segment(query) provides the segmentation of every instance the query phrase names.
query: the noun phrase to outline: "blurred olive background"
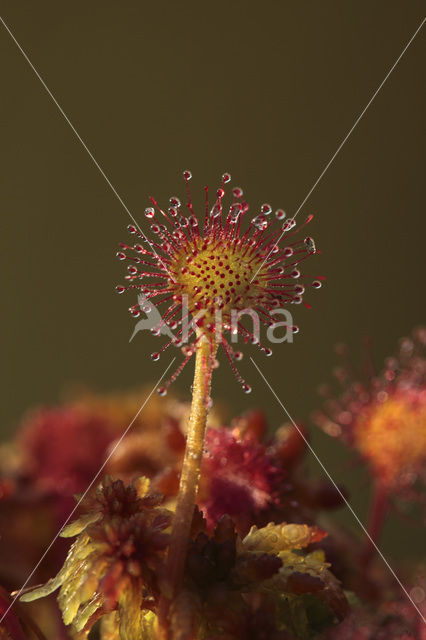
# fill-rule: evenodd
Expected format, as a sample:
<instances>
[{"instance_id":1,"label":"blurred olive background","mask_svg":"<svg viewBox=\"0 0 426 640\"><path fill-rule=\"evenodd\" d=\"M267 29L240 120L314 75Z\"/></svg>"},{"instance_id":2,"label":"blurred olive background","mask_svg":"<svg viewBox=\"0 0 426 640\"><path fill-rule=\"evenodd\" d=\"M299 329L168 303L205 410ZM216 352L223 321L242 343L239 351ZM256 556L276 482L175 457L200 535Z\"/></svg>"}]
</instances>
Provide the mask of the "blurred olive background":
<instances>
[{"instance_id":1,"label":"blurred olive background","mask_svg":"<svg viewBox=\"0 0 426 640\"><path fill-rule=\"evenodd\" d=\"M133 215L145 225L143 213L151 193L164 205L171 195L184 195L182 169L190 168L194 175L191 185L196 202L201 202L203 185L215 186L224 170L232 172L233 184L242 186L254 212L265 201L294 213L422 20L425 5L421 1L323 2L115 2L109 0L73 3L2 0L2 16ZM122 281L125 267L114 258L118 241L126 241L129 217L4 28L0 25L1 102L2 316L2 387L1 422L4 438L13 431L23 413L32 405L58 402L66 387L83 384L105 391L157 380L174 353L168 352L154 365L149 356L159 343L145 331L128 344L134 324L126 309L137 300L115 294L114 285ZM327 275L327 285L305 297L314 308L291 307L301 331L293 345L279 345L269 360L253 347L252 354L293 417L306 423L317 404L316 386L329 379L336 361L332 345L345 340L357 360L362 336L372 337L378 365L394 349L397 339L424 320L424 186L422 134L425 105L423 65L426 33L420 32L300 212L300 219L313 211L317 216L309 231L323 253L306 264L305 272ZM248 359L247 353L240 370L253 387L252 396L245 397L224 361L215 377L214 398L230 402L232 414L251 406L263 406L275 427L286 417ZM336 480L352 486L352 504L364 518L369 490L361 475L347 465L341 447L315 431L312 444ZM388 531L384 550L401 547L407 528L394 522ZM190 370L180 378L176 388L189 396Z\"/></svg>"}]
</instances>

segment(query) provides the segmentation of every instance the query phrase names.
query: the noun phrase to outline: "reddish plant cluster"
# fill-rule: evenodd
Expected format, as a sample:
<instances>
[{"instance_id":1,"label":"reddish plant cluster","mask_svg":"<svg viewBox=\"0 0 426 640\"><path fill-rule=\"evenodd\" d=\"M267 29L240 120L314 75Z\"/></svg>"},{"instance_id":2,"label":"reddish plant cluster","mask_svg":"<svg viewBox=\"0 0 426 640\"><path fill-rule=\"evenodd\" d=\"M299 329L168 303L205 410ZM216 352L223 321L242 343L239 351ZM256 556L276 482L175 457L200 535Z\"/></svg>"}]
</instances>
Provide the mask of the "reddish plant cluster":
<instances>
[{"instance_id":1,"label":"reddish plant cluster","mask_svg":"<svg viewBox=\"0 0 426 640\"><path fill-rule=\"evenodd\" d=\"M311 531L320 512L343 501L333 486L317 478L308 478L303 464L307 434L304 428L286 424L269 436L264 414L253 410L233 420L231 427L223 427L221 417L213 414L207 434L198 501L201 512L194 519L185 574L185 586L170 613L175 628L187 629L187 639L203 624L208 640L261 638L264 631L270 639L304 638L307 632L330 640L396 638L423 640L423 629L418 612L386 574L365 555L365 545L329 521L329 537L314 533L307 544L308 573L295 569L296 551L270 554L268 524L292 522ZM86 542L71 555L55 579L34 594L43 595L55 588L63 589L62 612L66 621L74 623L76 638L84 635L100 616L102 638L106 639L126 628L127 613L143 611L137 619L146 636L155 635L155 608L162 590L168 591L164 560L185 439L188 405L171 397L154 399L111 457L107 467L132 486L105 480L95 495L90 494L80 506L81 519L64 532ZM34 412L26 417L14 445L3 445L4 472L0 515L12 525L2 549L2 584L17 588L54 534L58 519L49 515L59 496L80 489L110 451L141 399L139 394L81 395L64 407ZM416 332L413 342L404 341L399 360L389 360L384 375L370 378L369 395L362 395L363 402L350 405L353 412L352 429L364 410L364 425L376 415L370 407L403 394L422 393L421 332ZM332 604L322 596L330 593L319 586L317 571L323 572L324 550L342 584L357 595L352 614L331 631L320 631L322 627L344 616L345 606L333 577ZM42 633L21 606L8 614L4 637L20 640L21 632L43 638ZM65 447L65 442L76 443L76 437L90 425L96 425L92 433L100 450L90 467L88 455L78 447ZM69 605L67 583L73 572L73 562L84 568L76 603ZM263 548L251 556L244 545L253 524L260 528ZM52 634L53 602L34 615L38 624ZM424 581L416 579L410 592L422 611L426 602ZM16 558L15 545L34 550L21 566L8 562L7 555ZM38 578L43 580L49 570L55 572L62 554L60 547ZM397 415L409 432L418 424L409 412ZM344 439L354 448L359 440L350 429ZM67 638L67 632L56 623L55 637ZM56 442L62 457L58 465L51 443ZM35 454L45 463L39 473L34 463ZM136 481L142 471L151 478L151 490L147 480ZM359 574L359 560L364 558L365 573ZM292 568L291 576L283 569L284 560ZM297 627L300 614L308 627ZM163 504L153 491L164 492ZM89 537L92 555L85 556ZM283 593L288 594L283 613ZM273 579L280 574L279 588ZM378 395L386 388L387 398ZM404 495L411 498L404 483ZM11 598L4 598L4 610ZM376 482L379 477L371 465Z\"/></svg>"},{"instance_id":2,"label":"reddish plant cluster","mask_svg":"<svg viewBox=\"0 0 426 640\"><path fill-rule=\"evenodd\" d=\"M251 411L235 419L230 428L221 427L219 417L213 417L207 436L198 504L205 516L195 518L183 594L173 608L174 624L197 625L201 617L211 628L209 638L262 638L262 630L268 629L269 637L278 639L304 637L301 630L290 630L293 623L288 621L284 630L277 624L277 602L266 593L253 592L252 585L262 582L258 576L282 569L278 555L261 560L240 555L242 541L254 523L261 528L272 522L314 523L319 511L341 503L341 498L332 486L317 478L307 478L303 467L307 430L286 424L269 437L265 418L260 411ZM154 494L141 499L137 488L107 481L95 495L84 500L79 510L89 515L78 535L89 535L96 548L92 563L84 559L87 575L94 573L88 566L104 567L99 577L97 592L103 592L103 603L85 623L90 626L101 614L103 638L119 628L119 592L128 592L128 576L144 576L146 613L141 619L146 628L153 628L152 612L161 590L167 583L163 567L164 551L177 488L177 475L185 443L184 425L188 411L187 405L171 398L155 400L135 428L136 432L123 441L111 460L111 466L124 479L136 478L139 469L148 470L154 490L164 489L166 496L163 507ZM30 545L42 532L34 517L50 511L51 492L37 489L37 475L30 475L27 465L33 454L32 442L45 443L39 454L47 463L39 487L53 486L57 471L55 465L49 463L49 436L54 439L71 435L63 427L62 417L67 415L67 424L78 424L77 416L84 416L83 424L91 424L90 413L98 419L103 415L107 443L137 403L139 394L121 394L103 397L89 394L74 400L75 420L70 420L71 404L63 410L46 410L46 421L38 411L25 419L22 435L18 434L14 450L19 452L13 475L3 479L3 513L15 519L21 506L28 504L28 477L33 478L32 509L24 538L22 515L19 520L21 532L19 545ZM324 548L338 575L350 589L355 589L362 600L354 609L356 615L337 626L330 638L357 637L370 640L381 637L398 638L396 629L407 629L407 639L417 638L418 615L408 601L398 601L395 586L375 587L377 567L360 582L357 563L347 563L350 557L355 558L362 548L356 538L348 538L330 524L331 535L323 540L319 537L310 539L309 549ZM395 603L391 614L374 615L360 603L365 599L380 602L383 589ZM18 586L26 574L23 567L22 578L3 575L3 582ZM296 574L292 576L285 589L302 589ZM316 619L317 604L310 613L312 625L322 626L322 614ZM55 532L50 524L38 555ZM48 583L47 591L58 586L65 573L61 573L55 583ZM301 579L315 592L315 580L305 577ZM39 623L46 629L45 615L54 615L47 607ZM82 525L74 524L69 533L76 533ZM248 575L246 584L241 577L243 569ZM245 591L235 591L236 580ZM92 470L95 475L99 461L95 460ZM72 447L66 450L71 459L74 454ZM111 445L107 444L101 456L106 455ZM169 462L161 468L160 457ZM34 434L45 429L46 437ZM304 602L309 604L311 596L304 595ZM148 508L149 518L140 515ZM144 553L150 556L144 565ZM56 637L65 631L55 631Z\"/></svg>"},{"instance_id":3,"label":"reddish plant cluster","mask_svg":"<svg viewBox=\"0 0 426 640\"><path fill-rule=\"evenodd\" d=\"M276 638L302 637L338 621L346 616L348 605L339 583L329 571L322 551L309 551L310 545L323 539L326 534L316 527L302 524L270 524L263 528L252 527L246 537L239 536L229 516L222 516L210 534L201 513L197 511L194 517L184 576L183 588L171 605L170 628L174 638L245 638L245 628L250 637L262 637L259 623L268 614L273 614L268 624ZM80 517L61 532L62 537L77 537L59 573L44 586L28 591L20 599L29 602L48 595L59 589L58 601L65 624L71 626L72 636L77 640L85 639L97 620L101 620L101 637L107 639L111 633L122 640L155 637L156 627L155 616L161 591L168 591L168 577L164 560L169 538L168 530L173 513L161 507L161 497L151 493L149 479L140 478L129 486L106 477L94 495L82 500Z\"/></svg>"},{"instance_id":4,"label":"reddish plant cluster","mask_svg":"<svg viewBox=\"0 0 426 640\"><path fill-rule=\"evenodd\" d=\"M26 479L29 484L37 483L38 489L61 496L68 496L85 489L93 478L93 459L100 459L115 436L114 428L106 416L102 416L80 410L74 406L41 409L26 417L19 433L19 445L23 455L22 468L25 472Z\"/></svg>"},{"instance_id":5,"label":"reddish plant cluster","mask_svg":"<svg viewBox=\"0 0 426 640\"><path fill-rule=\"evenodd\" d=\"M3 483L5 489L0 513L17 527L21 534L14 541L11 535L2 551L4 556L2 582L17 587L34 565L62 522L59 516L64 510L61 497L68 503L70 488L83 490L85 481L94 477L103 458L107 456L129 415L140 402L140 394L119 394L108 396L84 394L63 407L37 411L26 417L13 447L16 459ZM200 526L194 525L194 541L217 539L216 525L227 513L235 520L234 540L243 539L253 524L263 527L270 522L313 522L318 509L330 507L330 500L323 500L322 482L304 479L301 469L305 445L300 433L292 426L283 426L272 436L268 436L265 418L260 411L251 411L233 421L231 428L221 427L219 417L212 414L207 439L198 504L207 517ZM103 595L98 607L86 618L92 604L81 599L75 624L83 634L101 614L105 639L108 627L117 628L118 592L127 589L126 566L132 575L142 572L154 595L150 596L153 604L158 596L160 585L152 583L152 568L137 569L133 560L136 552L139 562L144 561L138 545L146 546L146 518L139 512L159 513L154 529L160 528L156 544L160 552L168 537L160 531L170 520L169 512L160 507L158 497L140 498L136 486L126 488L119 482L104 481L95 496L89 495L78 508L84 518L65 531L65 535L89 536L94 546L91 558L85 556L86 543L71 555L70 563L39 594L61 587L61 582L72 568L74 562L85 563L87 575L92 575L96 567L102 570L96 587ZM155 399L134 427L136 431L122 441L106 467L126 480L135 479L143 471L150 476L154 492L163 489L166 496L165 506L172 510L177 488L177 476L185 444L184 426L188 412L188 405L170 397L166 399ZM89 424L104 425L104 433L97 434L100 452L92 463L81 466L82 476L76 475L80 459L89 460L85 452L75 451L78 433ZM235 619L222 622L230 630L239 621L254 628L276 607L262 595L262 607L252 602L233 612ZM65 549L60 544L38 577L40 581L57 570ZM13 574L5 571L9 566L6 555L16 558L20 547L33 550L20 569L14 564ZM46 465L39 477L32 463L35 450ZM57 465L51 442L56 442L61 451L62 467ZM48 606L39 622L46 629L52 628L45 615L54 616ZM82 581L81 586L82 599L92 583ZM54 633L57 638L67 636L60 625ZM147 546L151 564L156 557L153 547ZM4 457L10 455L10 444L3 448ZM163 568L156 566L160 582ZM287 637L281 629L276 637ZM69 482L61 481L68 471ZM68 439L74 446L65 447ZM25 512L29 521L22 520Z\"/></svg>"}]
</instances>

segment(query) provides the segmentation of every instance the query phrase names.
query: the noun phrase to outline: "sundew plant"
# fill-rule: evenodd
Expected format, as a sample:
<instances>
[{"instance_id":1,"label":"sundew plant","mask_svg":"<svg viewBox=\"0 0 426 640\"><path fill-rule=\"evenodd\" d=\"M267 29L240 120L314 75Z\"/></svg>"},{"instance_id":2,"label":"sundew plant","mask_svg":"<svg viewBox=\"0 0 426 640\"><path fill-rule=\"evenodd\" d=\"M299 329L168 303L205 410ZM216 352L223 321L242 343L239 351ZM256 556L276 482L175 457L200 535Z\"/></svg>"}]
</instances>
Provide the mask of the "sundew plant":
<instances>
[{"instance_id":1,"label":"sundew plant","mask_svg":"<svg viewBox=\"0 0 426 640\"><path fill-rule=\"evenodd\" d=\"M104 640L346 640L425 640L426 572L420 561L394 571L378 547L390 513L406 517L423 510L426 452L426 329L418 328L400 342L396 352L377 370L370 359L358 373L343 346L338 348L344 364L335 371L341 390L322 387L323 405L313 416L313 422L348 448L366 469L371 489L370 522L356 535L332 519L331 511L349 505L347 491L330 477L309 472L304 461L310 446L307 426L289 420L270 431L263 408L250 410L229 420L212 401L211 389L221 359L230 365L238 389L249 395L251 388L240 371L245 350L256 347L266 356L287 347L299 330L292 317L299 305L307 306L325 279L310 273L317 252L316 243L305 231L313 216L298 221L264 203L253 215L240 187L230 188L231 176L226 172L212 194L206 186L203 212L195 211L190 190L191 171L184 171L185 198L172 197L164 209L152 196L140 225L128 225L132 241L120 244L117 256L127 267L124 283L115 287L118 294L134 294L129 309L132 318L152 318L149 327L161 344L150 356L157 363L169 346L180 357L177 366L149 401L140 406L140 390L103 395L81 390L59 407L41 407L24 416L15 440L0 447L0 516L12 524L0 550L2 569L0 575L0 639ZM39 551L49 543L59 525L62 539L46 562L32 571L34 585L26 586L25 577ZM195 367L190 399L180 397L171 386L186 365Z\"/></svg>"}]
</instances>

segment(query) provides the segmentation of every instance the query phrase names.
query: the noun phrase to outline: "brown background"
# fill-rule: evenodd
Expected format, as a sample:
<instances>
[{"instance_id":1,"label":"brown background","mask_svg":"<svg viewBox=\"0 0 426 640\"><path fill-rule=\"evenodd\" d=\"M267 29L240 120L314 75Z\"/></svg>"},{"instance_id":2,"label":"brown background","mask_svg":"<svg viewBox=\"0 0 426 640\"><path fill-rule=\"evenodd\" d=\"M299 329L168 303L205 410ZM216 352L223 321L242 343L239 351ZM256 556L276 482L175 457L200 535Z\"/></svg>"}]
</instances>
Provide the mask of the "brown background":
<instances>
[{"instance_id":1,"label":"brown background","mask_svg":"<svg viewBox=\"0 0 426 640\"><path fill-rule=\"evenodd\" d=\"M423 2L191 2L35 2L3 0L1 14L133 214L140 217L152 193L164 204L170 195L183 193L182 168L192 168L194 193L216 183L223 170L231 171L234 183L242 186L254 209L266 201L294 212L422 20ZM83 383L105 391L157 379L172 354L153 365L148 355L158 344L148 333L128 344L134 322L126 314L130 299L113 294L125 271L114 257L118 241L127 239L127 215L4 28L0 26L1 102L2 319L1 346L3 372L1 414L3 434L13 429L23 412L36 403L57 402L66 386ZM293 417L306 421L318 402L315 388L330 377L335 361L332 344L344 339L357 359L359 341L364 334L373 337L378 364L392 351L398 338L424 319L423 264L425 239L422 127L425 102L423 64L426 35L422 30L299 214L317 213L311 232L323 253L309 264L309 272L327 275L327 286L309 296L313 309L294 308L301 331L294 345L281 345L267 361L256 349L252 353ZM249 398L242 394L228 367L223 362L214 385L214 398L230 401L234 413L250 405L265 407L274 427L284 419L280 409L246 356L240 369L255 390ZM353 504L363 514L367 496L365 486L342 464L341 449L316 432L313 443L336 479L354 484ZM388 532L388 544L401 545L403 528L399 525ZM189 391L189 371L176 386L186 395Z\"/></svg>"}]
</instances>

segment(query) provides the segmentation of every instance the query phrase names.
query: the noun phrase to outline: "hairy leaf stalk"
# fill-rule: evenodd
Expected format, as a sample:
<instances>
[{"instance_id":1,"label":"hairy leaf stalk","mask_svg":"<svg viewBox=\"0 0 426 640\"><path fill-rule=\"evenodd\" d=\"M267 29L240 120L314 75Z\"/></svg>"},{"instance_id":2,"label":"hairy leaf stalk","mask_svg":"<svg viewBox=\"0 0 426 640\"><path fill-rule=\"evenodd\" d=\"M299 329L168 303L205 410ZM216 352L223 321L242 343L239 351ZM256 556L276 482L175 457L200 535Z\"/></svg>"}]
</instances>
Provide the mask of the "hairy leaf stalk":
<instances>
[{"instance_id":1,"label":"hairy leaf stalk","mask_svg":"<svg viewBox=\"0 0 426 640\"><path fill-rule=\"evenodd\" d=\"M213 360L215 356L216 349L208 339L203 336L197 342L191 411L187 434L186 448L181 473L179 490L171 535L171 540L167 559L166 594L161 600L159 610L159 639L164 640L170 638L168 630L168 613L171 600L176 597L181 586L199 481L204 445L206 426L210 402L210 394Z\"/></svg>"}]
</instances>

